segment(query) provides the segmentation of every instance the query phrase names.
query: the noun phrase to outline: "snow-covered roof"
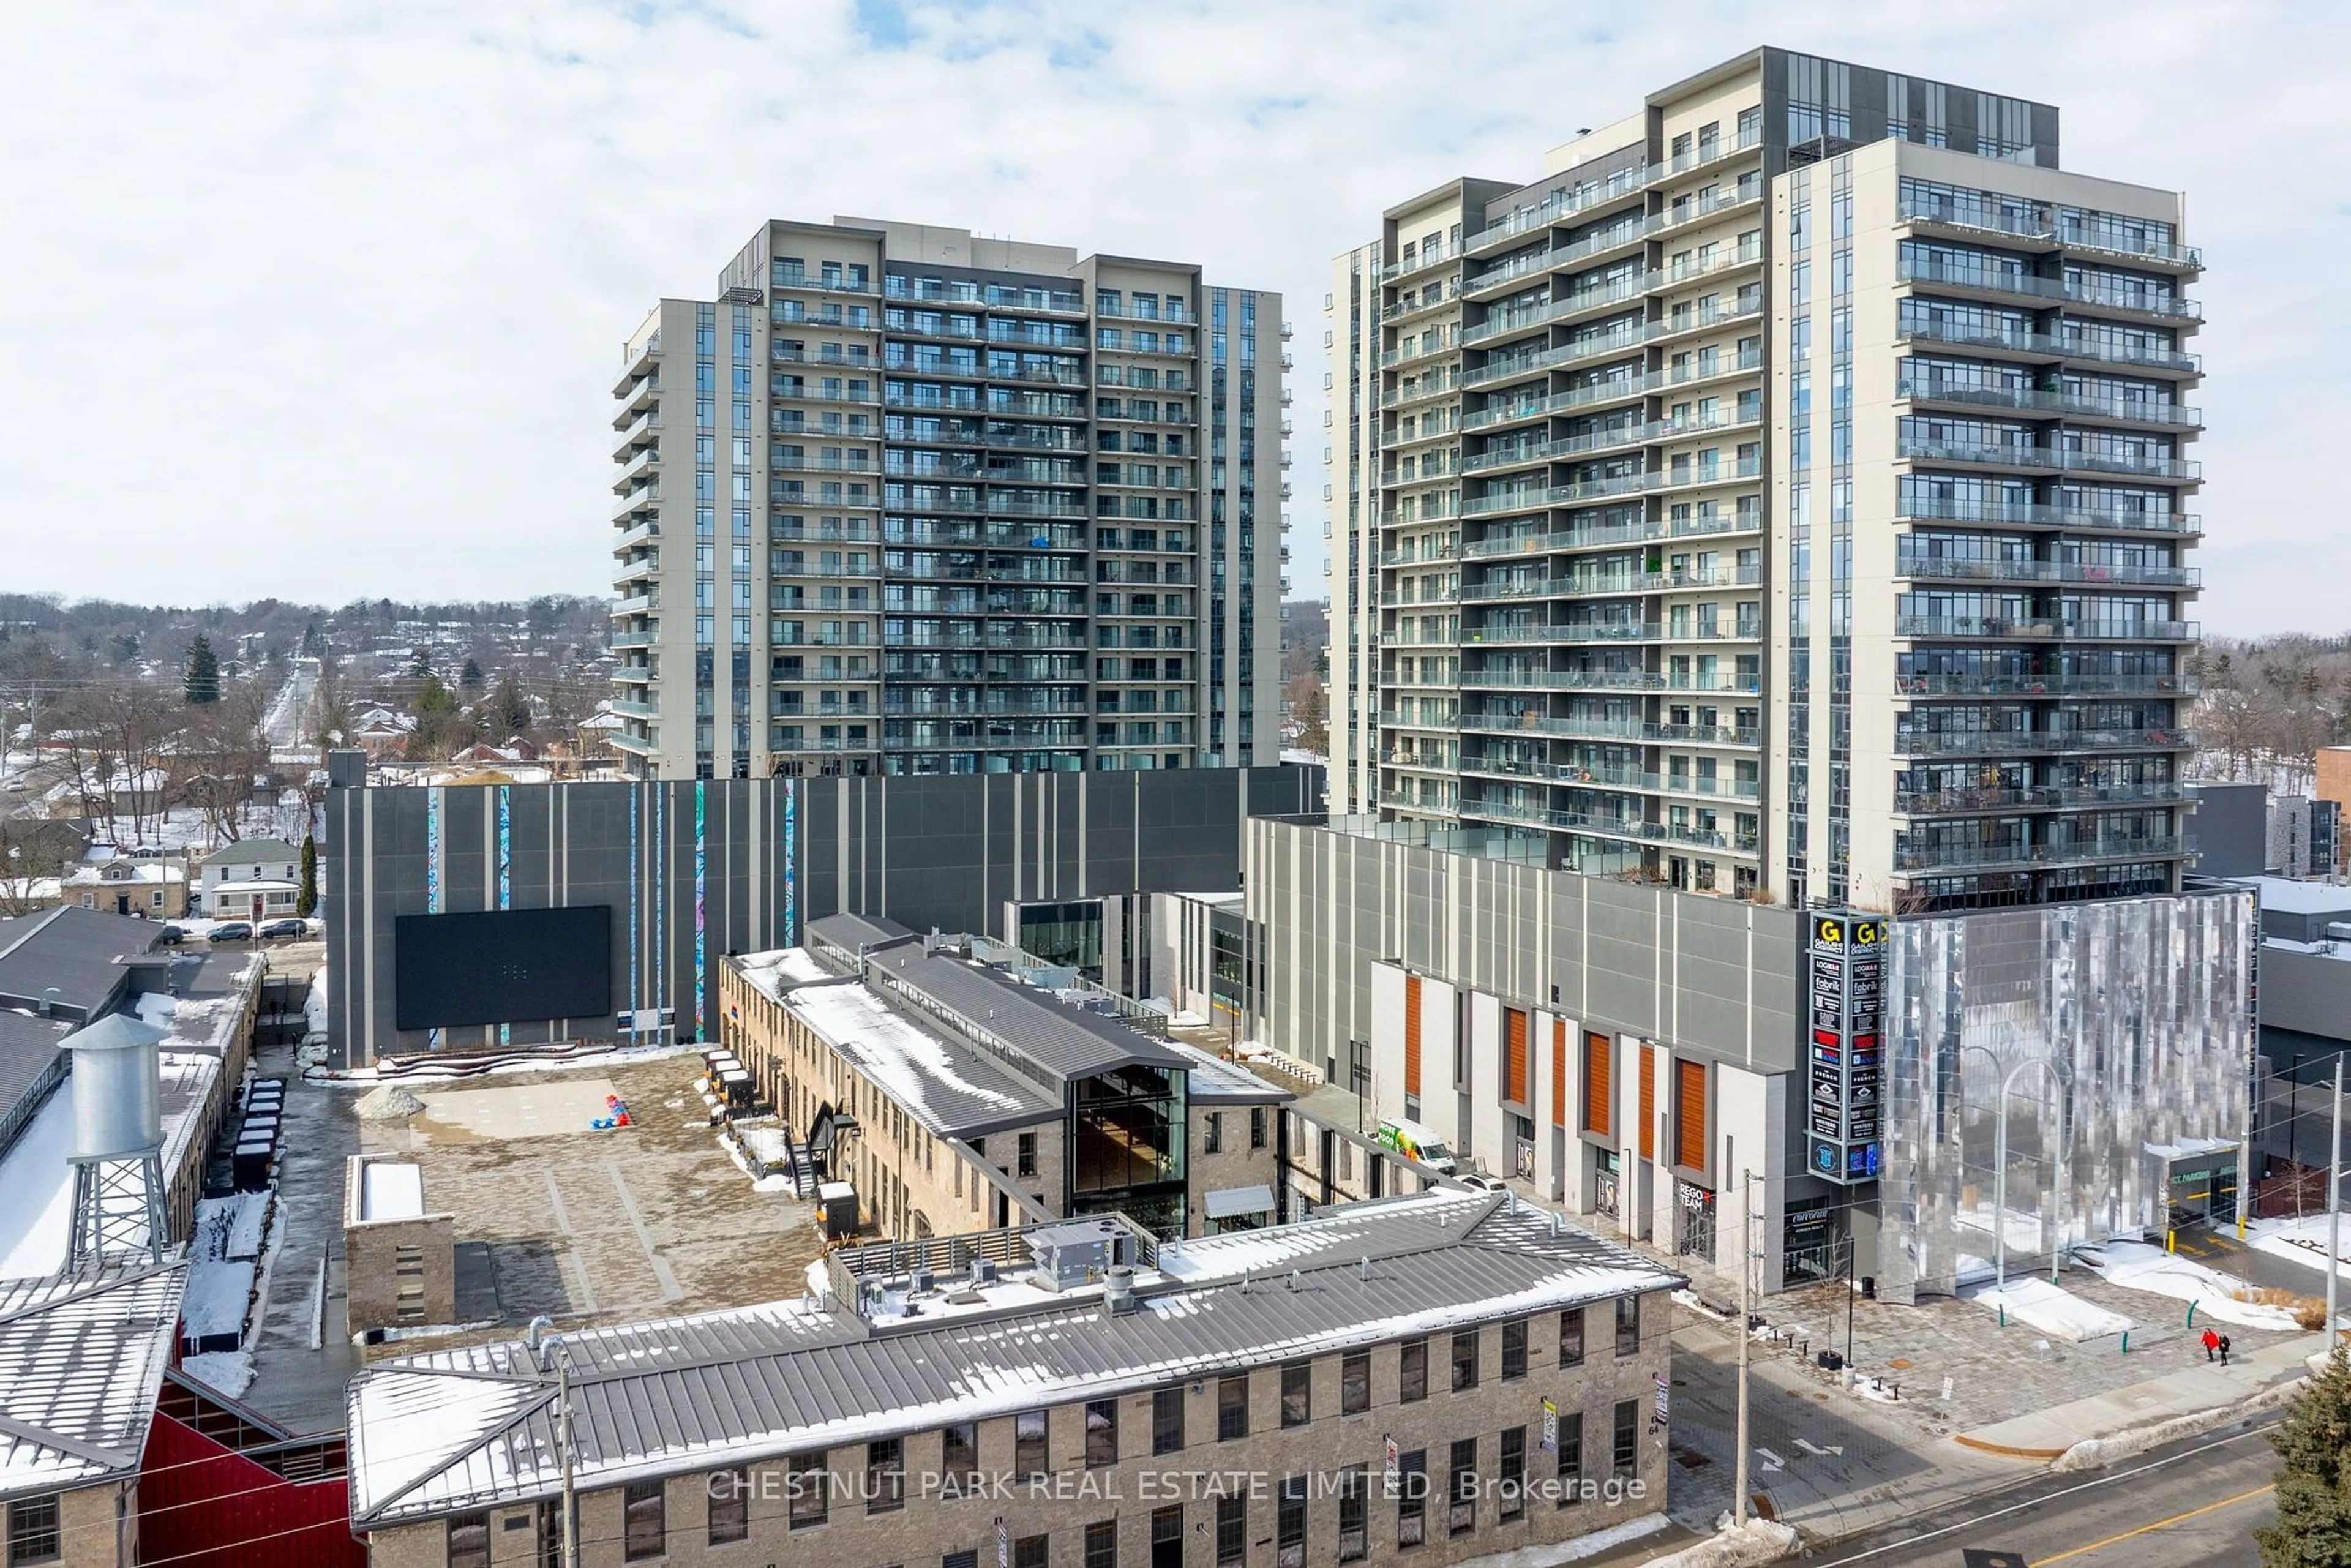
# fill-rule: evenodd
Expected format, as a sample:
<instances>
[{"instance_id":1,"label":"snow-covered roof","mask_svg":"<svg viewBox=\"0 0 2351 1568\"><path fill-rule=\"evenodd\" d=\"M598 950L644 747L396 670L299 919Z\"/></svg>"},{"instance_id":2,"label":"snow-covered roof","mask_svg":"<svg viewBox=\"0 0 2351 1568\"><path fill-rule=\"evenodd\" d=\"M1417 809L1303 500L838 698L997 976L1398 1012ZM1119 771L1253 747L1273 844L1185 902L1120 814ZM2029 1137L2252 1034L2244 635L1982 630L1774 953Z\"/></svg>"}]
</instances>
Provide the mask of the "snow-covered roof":
<instances>
[{"instance_id":1,"label":"snow-covered roof","mask_svg":"<svg viewBox=\"0 0 2351 1568\"><path fill-rule=\"evenodd\" d=\"M72 1185L69 1157L73 1136L73 1081L69 1071L66 1082L52 1093L0 1158L0 1192L8 1196L0 1205L0 1281L45 1276L61 1270L68 1261ZM199 1134L203 1111L221 1069L215 1055L171 1050L169 1040L160 1054L162 1165L168 1183L184 1167L187 1145Z\"/></svg>"},{"instance_id":2,"label":"snow-covered roof","mask_svg":"<svg viewBox=\"0 0 2351 1568\"><path fill-rule=\"evenodd\" d=\"M864 1319L837 1300L830 1310L813 1299L567 1334L581 1488L602 1488L858 1443L1081 1399L1110 1397L1251 1367L1679 1285L1685 1281L1656 1263L1497 1194L1434 1192L1334 1208L1299 1224L1160 1247L1156 1266L1137 1269L1135 1312L1107 1316L1097 1287L1058 1292L1007 1276L988 1290L989 1310ZM556 1495L562 1482L552 1407L556 1383L518 1343L457 1347L376 1364L360 1372L348 1389L351 1520L361 1530Z\"/></svg>"},{"instance_id":3,"label":"snow-covered roof","mask_svg":"<svg viewBox=\"0 0 2351 1568\"><path fill-rule=\"evenodd\" d=\"M137 1471L177 1327L186 1267L176 1263L110 1267L90 1277L0 1281L0 1500L83 1486Z\"/></svg>"},{"instance_id":4,"label":"snow-covered roof","mask_svg":"<svg viewBox=\"0 0 2351 1568\"><path fill-rule=\"evenodd\" d=\"M970 1044L925 1028L858 983L799 987L785 993L785 1002L841 1056L936 1136L971 1137L1010 1127L1032 1126L1061 1115L1061 1103L998 1064Z\"/></svg>"},{"instance_id":5,"label":"snow-covered roof","mask_svg":"<svg viewBox=\"0 0 2351 1568\"><path fill-rule=\"evenodd\" d=\"M785 991L793 986L838 978L835 973L804 947L789 947L742 955L734 960L738 971L756 988L771 998L780 1001Z\"/></svg>"}]
</instances>

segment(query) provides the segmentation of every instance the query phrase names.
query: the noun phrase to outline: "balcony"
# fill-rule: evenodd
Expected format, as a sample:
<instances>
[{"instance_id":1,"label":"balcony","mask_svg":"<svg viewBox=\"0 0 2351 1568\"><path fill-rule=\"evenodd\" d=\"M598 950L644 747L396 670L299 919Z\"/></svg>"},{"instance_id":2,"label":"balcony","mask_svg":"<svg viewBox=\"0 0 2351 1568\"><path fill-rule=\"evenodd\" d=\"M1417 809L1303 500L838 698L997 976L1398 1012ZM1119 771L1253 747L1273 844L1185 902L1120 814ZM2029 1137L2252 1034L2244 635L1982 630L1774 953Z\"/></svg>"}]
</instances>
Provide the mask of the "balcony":
<instances>
[{"instance_id":1,"label":"balcony","mask_svg":"<svg viewBox=\"0 0 2351 1568\"><path fill-rule=\"evenodd\" d=\"M2064 305L2129 316L2150 317L2168 321L2201 321L2203 309L2198 302L2177 297L2128 294L2071 284L2063 279L1995 269L1949 267L1931 260L1913 258L1897 262L1897 282Z\"/></svg>"},{"instance_id":2,"label":"balcony","mask_svg":"<svg viewBox=\"0 0 2351 1568\"><path fill-rule=\"evenodd\" d=\"M1997 696L2037 698L2044 697L2195 695L2202 690L2200 677L2192 673L2111 675L2049 674L2003 675L1940 674L1896 676L1896 695L1916 699Z\"/></svg>"},{"instance_id":3,"label":"balcony","mask_svg":"<svg viewBox=\"0 0 2351 1568\"><path fill-rule=\"evenodd\" d=\"M1662 335L1661 323L1614 329L1499 363L1491 362L1470 369L1461 375L1458 385L1464 388L1531 375L1567 364L1630 352Z\"/></svg>"},{"instance_id":4,"label":"balcony","mask_svg":"<svg viewBox=\"0 0 2351 1568\"><path fill-rule=\"evenodd\" d=\"M611 634L607 640L609 648L615 652L653 647L658 643L658 633L652 632L630 632Z\"/></svg>"},{"instance_id":5,"label":"balcony","mask_svg":"<svg viewBox=\"0 0 2351 1568\"><path fill-rule=\"evenodd\" d=\"M616 523L626 526L626 520L643 513L650 512L657 507L659 499L658 485L648 484L623 496L615 506L613 514Z\"/></svg>"},{"instance_id":6,"label":"balcony","mask_svg":"<svg viewBox=\"0 0 2351 1568\"><path fill-rule=\"evenodd\" d=\"M1904 376L1897 381L1896 397L1914 401L1963 405L1970 408L1990 407L2067 418L2195 430L2203 428L2200 410L2172 403L2074 397L2062 392L2028 388L1964 385L1938 379Z\"/></svg>"},{"instance_id":7,"label":"balcony","mask_svg":"<svg viewBox=\"0 0 2351 1568\"><path fill-rule=\"evenodd\" d=\"M641 377L632 377L616 394L622 407L614 421L614 428L620 428L635 414L656 406L659 399L660 386L658 375L648 374Z\"/></svg>"},{"instance_id":8,"label":"balcony","mask_svg":"<svg viewBox=\"0 0 2351 1568\"><path fill-rule=\"evenodd\" d=\"M2137 785L2011 787L1926 791L1896 791L1894 809L1897 814L1917 817L1961 816L2015 811L2041 811L2110 806L2155 806L2184 804L2189 800L2185 783L2168 781Z\"/></svg>"},{"instance_id":9,"label":"balcony","mask_svg":"<svg viewBox=\"0 0 2351 1568\"><path fill-rule=\"evenodd\" d=\"M1761 130L1759 124L1740 132L1733 141L1726 141L1719 139L1698 141L1691 150L1673 156L1669 165L1653 167L1652 180L1660 182L1704 168L1761 146L1762 142Z\"/></svg>"},{"instance_id":10,"label":"balcony","mask_svg":"<svg viewBox=\"0 0 2351 1568\"><path fill-rule=\"evenodd\" d=\"M649 482L659 476L661 461L659 450L654 446L647 446L624 455L626 458L614 480L612 487L615 495L625 495L642 482Z\"/></svg>"},{"instance_id":11,"label":"balcony","mask_svg":"<svg viewBox=\"0 0 2351 1568\"><path fill-rule=\"evenodd\" d=\"M1651 341L1663 341L1724 329L1740 323L1759 320L1764 312L1761 297L1753 301L1719 308L1712 312L1691 311L1687 318L1670 316L1650 323L1647 335Z\"/></svg>"},{"instance_id":12,"label":"balcony","mask_svg":"<svg viewBox=\"0 0 2351 1568\"><path fill-rule=\"evenodd\" d=\"M1678 266L1669 265L1663 273L1651 275L1652 287L1668 290L1727 272L1761 265L1763 258L1762 246L1758 243L1751 245L1732 245L1720 248L1717 254L1700 260L1695 256L1687 263Z\"/></svg>"},{"instance_id":13,"label":"balcony","mask_svg":"<svg viewBox=\"0 0 2351 1568\"><path fill-rule=\"evenodd\" d=\"M1893 754L1899 757L1970 757L2008 755L2050 755L2136 751L2187 751L2196 748L2194 733L2179 729L2140 730L1916 730L1897 732L1893 744Z\"/></svg>"},{"instance_id":14,"label":"balcony","mask_svg":"<svg viewBox=\"0 0 2351 1568\"><path fill-rule=\"evenodd\" d=\"M1751 184L1743 183L1704 201L1694 200L1667 208L1656 225L1656 233L1666 233L1703 222L1739 208L1760 204L1762 197L1762 183L1758 180Z\"/></svg>"},{"instance_id":15,"label":"balcony","mask_svg":"<svg viewBox=\"0 0 2351 1568\"><path fill-rule=\"evenodd\" d=\"M1467 254L1489 249L1518 235L1637 196L1658 174L1658 166L1646 165L1615 172L1604 181L1560 193L1496 220L1471 236L1463 249Z\"/></svg>"},{"instance_id":16,"label":"balcony","mask_svg":"<svg viewBox=\"0 0 2351 1568\"><path fill-rule=\"evenodd\" d=\"M640 380L656 375L662 347L661 334L656 330L639 342L624 345L623 370L613 389L615 399L631 399L641 394Z\"/></svg>"},{"instance_id":17,"label":"balcony","mask_svg":"<svg viewBox=\"0 0 2351 1568\"><path fill-rule=\"evenodd\" d=\"M1552 247L1540 253L1503 264L1463 282L1461 296L1474 298L1510 283L1573 267L1608 253L1641 244L1652 228L1645 220L1635 219L1569 246Z\"/></svg>"},{"instance_id":18,"label":"balcony","mask_svg":"<svg viewBox=\"0 0 2351 1568\"><path fill-rule=\"evenodd\" d=\"M1466 413L1459 427L1463 432L1541 418L1550 415L1638 398L1667 384L1665 372L1617 377L1604 382L1546 396L1517 400L1502 407L1490 407Z\"/></svg>"},{"instance_id":19,"label":"balcony","mask_svg":"<svg viewBox=\"0 0 2351 1568\"><path fill-rule=\"evenodd\" d=\"M1665 487L1667 476L1657 473L1634 473L1612 477L1540 487L1529 487L1499 496L1492 495L1463 499L1458 515L1465 517L1582 504L1590 501L1639 494Z\"/></svg>"},{"instance_id":20,"label":"balcony","mask_svg":"<svg viewBox=\"0 0 2351 1568\"><path fill-rule=\"evenodd\" d=\"M2117 243L2074 226L2059 226L2044 210L2036 208L2031 214L2015 214L1929 200L1901 201L1896 214L1897 223L1953 231L1967 236L1991 235L2009 241L2034 241L2037 248L2080 252L2096 257L2119 259L2135 266L2164 267L2185 272L2201 271L2199 249L2149 239L2134 246Z\"/></svg>"},{"instance_id":21,"label":"balcony","mask_svg":"<svg viewBox=\"0 0 2351 1568\"><path fill-rule=\"evenodd\" d=\"M2106 474L2137 478L2185 483L2200 483L2200 463L2159 455L2138 456L2012 444L1959 444L1904 436L1897 439L1896 457L1917 461L2022 469Z\"/></svg>"},{"instance_id":22,"label":"balcony","mask_svg":"<svg viewBox=\"0 0 2351 1568\"><path fill-rule=\"evenodd\" d=\"M2153 372L2193 376L2200 375L2200 357L2178 350L2102 343L2078 335L2057 336L1998 328L1970 328L1946 320L1910 316L1897 326L1897 341L1919 340L2007 353L2032 361L2085 361L2097 364L2121 364Z\"/></svg>"},{"instance_id":23,"label":"balcony","mask_svg":"<svg viewBox=\"0 0 2351 1568\"><path fill-rule=\"evenodd\" d=\"M2194 591L2201 582L2198 569L2168 566L2103 565L2036 560L1979 560L1925 556L1897 550L1895 576L1902 579L1980 580L2074 584L2151 586Z\"/></svg>"},{"instance_id":24,"label":"balcony","mask_svg":"<svg viewBox=\"0 0 2351 1568\"><path fill-rule=\"evenodd\" d=\"M1464 669L1457 681L1462 689L1566 691L1649 691L1664 689L1666 677L1656 673L1573 670L1570 671L1498 669Z\"/></svg>"},{"instance_id":25,"label":"balcony","mask_svg":"<svg viewBox=\"0 0 2351 1568\"><path fill-rule=\"evenodd\" d=\"M2200 627L2196 622L2064 620L2052 616L2015 619L2005 617L1943 617L1913 615L1896 617L1896 636L1909 638L1995 638L2010 640L2063 639L2102 642L2195 642L2200 639Z\"/></svg>"},{"instance_id":26,"label":"balcony","mask_svg":"<svg viewBox=\"0 0 2351 1568\"><path fill-rule=\"evenodd\" d=\"M1659 482L1651 487L1677 491L1750 481L1760 478L1761 472L1761 458L1740 459L1729 464L1677 465L1653 477Z\"/></svg>"},{"instance_id":27,"label":"balcony","mask_svg":"<svg viewBox=\"0 0 2351 1568\"><path fill-rule=\"evenodd\" d=\"M611 617L617 620L652 613L657 607L654 598L648 593L617 599L610 609Z\"/></svg>"},{"instance_id":28,"label":"balcony","mask_svg":"<svg viewBox=\"0 0 2351 1568\"><path fill-rule=\"evenodd\" d=\"M2183 537L2201 536L2200 517L2173 512L2122 511L2061 507L2039 505L1989 504L1905 498L1897 503L1897 516L1908 521L1946 521L2001 526L2060 528L2069 531L2139 533L2154 532Z\"/></svg>"},{"instance_id":29,"label":"balcony","mask_svg":"<svg viewBox=\"0 0 2351 1568\"><path fill-rule=\"evenodd\" d=\"M637 415L626 427L615 454L615 461L624 461L634 452L655 444L662 428L662 423L657 413L650 410Z\"/></svg>"},{"instance_id":30,"label":"balcony","mask_svg":"<svg viewBox=\"0 0 2351 1568\"><path fill-rule=\"evenodd\" d=\"M659 538L660 531L658 522L649 519L635 522L624 528L613 542L611 552L616 556L623 556Z\"/></svg>"},{"instance_id":31,"label":"balcony","mask_svg":"<svg viewBox=\"0 0 2351 1568\"><path fill-rule=\"evenodd\" d=\"M1464 347L1536 329L1638 298L1661 280L1658 274L1624 277L1599 287L1581 290L1546 303L1512 311L1493 311L1484 320L1463 330L1458 342Z\"/></svg>"},{"instance_id":32,"label":"balcony","mask_svg":"<svg viewBox=\"0 0 2351 1568\"><path fill-rule=\"evenodd\" d=\"M2022 867L2179 858L2196 852L2196 840L2191 836L2168 835L2137 838L2097 839L2048 843L2003 843L1914 844L1898 836L1894 855L1894 871L1903 873L1927 873L1945 871Z\"/></svg>"}]
</instances>

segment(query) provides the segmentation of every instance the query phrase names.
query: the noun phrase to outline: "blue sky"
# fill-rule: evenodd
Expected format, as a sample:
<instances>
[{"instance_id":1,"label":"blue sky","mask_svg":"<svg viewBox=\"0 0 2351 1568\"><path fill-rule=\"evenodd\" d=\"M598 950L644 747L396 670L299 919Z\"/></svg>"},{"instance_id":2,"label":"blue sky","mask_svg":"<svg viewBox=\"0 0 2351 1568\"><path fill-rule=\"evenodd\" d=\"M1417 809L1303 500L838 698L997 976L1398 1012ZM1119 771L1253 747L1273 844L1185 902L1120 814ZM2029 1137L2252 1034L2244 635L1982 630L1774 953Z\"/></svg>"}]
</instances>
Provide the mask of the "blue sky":
<instances>
[{"instance_id":1,"label":"blue sky","mask_svg":"<svg viewBox=\"0 0 2351 1568\"><path fill-rule=\"evenodd\" d=\"M1987 0L1959 8L1784 0L1770 5L1193 0L1131 6L1110 0L557 0L120 4L19 7L11 16L11 90L0 99L0 161L14 187L0 240L0 352L21 385L6 445L21 461L0 487L0 579L8 588L175 601L603 591L612 381L622 339L657 296L707 295L719 267L765 216L901 215L1111 252L1198 257L1217 281L1282 291L1298 334L1293 584L1307 595L1322 583L1322 308L1331 256L1371 234L1383 205L1457 174L1531 179L1548 145L1633 110L1641 92L1767 41L2058 103L2067 168L2186 190L2205 307L2203 620L2213 632L2351 631L2351 531L2323 465L2351 413L2351 302L2339 284L2351 213L2338 120L2351 87L2351 7L2148 3L2120 11Z\"/></svg>"}]
</instances>

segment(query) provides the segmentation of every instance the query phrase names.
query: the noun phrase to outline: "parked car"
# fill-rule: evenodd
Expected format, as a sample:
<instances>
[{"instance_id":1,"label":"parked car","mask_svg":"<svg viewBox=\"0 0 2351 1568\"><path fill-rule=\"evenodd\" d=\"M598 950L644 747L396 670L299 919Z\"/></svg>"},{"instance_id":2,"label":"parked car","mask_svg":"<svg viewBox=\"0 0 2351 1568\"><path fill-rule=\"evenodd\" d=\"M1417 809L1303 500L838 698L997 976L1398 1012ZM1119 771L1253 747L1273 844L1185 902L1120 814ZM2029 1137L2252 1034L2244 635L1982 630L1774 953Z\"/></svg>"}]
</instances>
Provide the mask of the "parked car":
<instances>
[{"instance_id":1,"label":"parked car","mask_svg":"<svg viewBox=\"0 0 2351 1568\"><path fill-rule=\"evenodd\" d=\"M255 931L249 922L231 921L217 924L212 927L208 939L214 944L225 942L252 940Z\"/></svg>"},{"instance_id":2,"label":"parked car","mask_svg":"<svg viewBox=\"0 0 2351 1568\"><path fill-rule=\"evenodd\" d=\"M306 920L289 917L268 921L258 927L256 935L259 939L300 938L308 936L308 926Z\"/></svg>"},{"instance_id":3,"label":"parked car","mask_svg":"<svg viewBox=\"0 0 2351 1568\"><path fill-rule=\"evenodd\" d=\"M187 934L183 928L175 925L164 925L157 936L157 943L165 946L180 946L185 941Z\"/></svg>"}]
</instances>

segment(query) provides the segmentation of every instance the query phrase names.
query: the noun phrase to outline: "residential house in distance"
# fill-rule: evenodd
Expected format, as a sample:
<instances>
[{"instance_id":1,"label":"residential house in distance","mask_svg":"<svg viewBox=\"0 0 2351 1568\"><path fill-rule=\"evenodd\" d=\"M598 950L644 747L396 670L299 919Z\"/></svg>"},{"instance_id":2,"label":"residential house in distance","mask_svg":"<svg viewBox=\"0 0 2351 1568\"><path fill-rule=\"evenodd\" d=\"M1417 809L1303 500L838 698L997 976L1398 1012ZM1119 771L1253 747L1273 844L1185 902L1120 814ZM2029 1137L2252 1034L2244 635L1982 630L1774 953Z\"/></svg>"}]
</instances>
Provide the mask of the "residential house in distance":
<instances>
[{"instance_id":1,"label":"residential house in distance","mask_svg":"<svg viewBox=\"0 0 2351 1568\"><path fill-rule=\"evenodd\" d=\"M793 1134L824 1161L827 1179L850 1181L883 1235L904 1239L1121 1210L1157 1235L1191 1235L1261 1226L1273 1219L1289 1091L1165 1036L1146 1010L1093 991L1095 1011L979 960L971 940L924 937L893 922L841 914L810 922L807 947L730 958L721 973L722 1036ZM1066 990L1078 988L1074 975L1050 968L1036 973Z\"/></svg>"},{"instance_id":2,"label":"residential house in distance","mask_svg":"<svg viewBox=\"0 0 2351 1568\"><path fill-rule=\"evenodd\" d=\"M1283 1228L1173 1242L1111 1216L833 1251L824 1294L703 1316L566 1333L559 1347L488 1343L375 1363L350 1385L350 1521L380 1568L527 1560L561 1534L554 1359L567 1365L575 1419L580 1537L595 1544L587 1561L925 1563L975 1568L983 1556L1023 1568L1218 1568L1391 1559L1449 1564L1515 1549L1543 1549L1661 1512L1667 1501L1672 1271L1499 1193L1441 1192L1337 1207Z\"/></svg>"},{"instance_id":3,"label":"residential house in distance","mask_svg":"<svg viewBox=\"0 0 2351 1568\"><path fill-rule=\"evenodd\" d=\"M193 903L203 913L222 918L265 919L294 915L299 875L300 852L298 847L276 839L254 839L226 844L202 858Z\"/></svg>"}]
</instances>

